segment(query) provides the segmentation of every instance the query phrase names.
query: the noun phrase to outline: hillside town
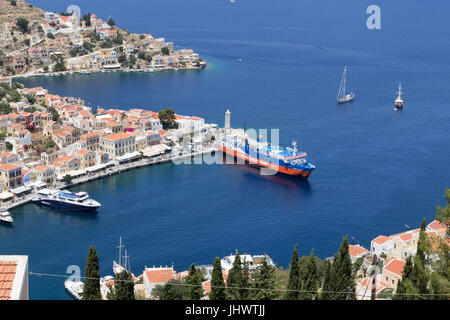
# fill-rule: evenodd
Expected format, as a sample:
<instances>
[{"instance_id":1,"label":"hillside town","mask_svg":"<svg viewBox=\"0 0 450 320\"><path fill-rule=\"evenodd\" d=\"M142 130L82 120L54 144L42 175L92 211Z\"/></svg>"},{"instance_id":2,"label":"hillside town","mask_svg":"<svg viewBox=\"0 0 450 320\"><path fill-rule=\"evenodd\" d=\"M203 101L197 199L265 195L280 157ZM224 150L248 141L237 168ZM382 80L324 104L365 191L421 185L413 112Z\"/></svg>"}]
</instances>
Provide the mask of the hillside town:
<instances>
[{"instance_id":1,"label":"hillside town","mask_svg":"<svg viewBox=\"0 0 450 320\"><path fill-rule=\"evenodd\" d=\"M75 10L69 14L63 13L46 12L27 4L23 1L17 1L15 5L11 4L7 1L3 1L2 6L6 7L4 11L0 11L0 74L7 76L30 76L44 74L75 72L94 72L116 70L139 71L154 72L152 71L187 69L198 70L206 67L206 62L196 53L191 49L182 49L162 37L154 37L150 34L136 34L118 28L112 18L105 21L91 13L86 14L81 17L79 12ZM26 11L36 11L33 15L25 14L21 10L15 15L5 15L6 9L18 8L19 4L27 8Z\"/></svg>"},{"instance_id":2,"label":"hillside town","mask_svg":"<svg viewBox=\"0 0 450 320\"><path fill-rule=\"evenodd\" d=\"M11 83L10 79L0 85L0 93L3 97L1 105L0 130L2 137L0 144L0 200L5 206L9 203L16 202L37 190L46 187L59 187L63 180L67 183L73 178L87 178L93 175L110 171L125 164L160 160L201 150L205 146L210 146L217 128L215 124L207 124L203 118L177 115L169 108L161 113L140 109L121 110L97 108L93 110L80 99L71 97L63 97L49 93L43 88L22 88L20 84ZM169 119L158 118L169 109Z\"/></svg>"}]
</instances>

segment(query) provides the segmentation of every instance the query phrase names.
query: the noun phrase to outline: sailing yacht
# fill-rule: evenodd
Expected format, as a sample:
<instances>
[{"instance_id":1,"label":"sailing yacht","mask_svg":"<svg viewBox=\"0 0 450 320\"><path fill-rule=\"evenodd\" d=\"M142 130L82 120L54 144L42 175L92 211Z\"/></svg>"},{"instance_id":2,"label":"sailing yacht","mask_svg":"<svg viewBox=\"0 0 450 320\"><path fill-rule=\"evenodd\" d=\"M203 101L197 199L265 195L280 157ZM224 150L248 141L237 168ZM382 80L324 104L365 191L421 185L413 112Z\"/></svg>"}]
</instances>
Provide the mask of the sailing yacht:
<instances>
[{"instance_id":1,"label":"sailing yacht","mask_svg":"<svg viewBox=\"0 0 450 320\"><path fill-rule=\"evenodd\" d=\"M114 274L117 274L125 270L129 271L134 279L134 277L135 277L133 273L131 273L131 267L129 257L127 254L127 250L125 248L125 254L126 255L122 256L122 248L126 247L122 244L122 237L120 237L119 244L120 245L116 247L119 248L119 264L115 261L113 261L113 270Z\"/></svg>"},{"instance_id":2,"label":"sailing yacht","mask_svg":"<svg viewBox=\"0 0 450 320\"><path fill-rule=\"evenodd\" d=\"M394 110L399 110L403 108L404 102L402 98L402 91L401 82L399 82L398 93L398 95L394 102L395 106Z\"/></svg>"},{"instance_id":3,"label":"sailing yacht","mask_svg":"<svg viewBox=\"0 0 450 320\"><path fill-rule=\"evenodd\" d=\"M348 94L346 94L346 82L347 66L345 66L341 81L337 97L337 102L339 103L343 103L351 101L355 98L355 94L352 92Z\"/></svg>"}]
</instances>

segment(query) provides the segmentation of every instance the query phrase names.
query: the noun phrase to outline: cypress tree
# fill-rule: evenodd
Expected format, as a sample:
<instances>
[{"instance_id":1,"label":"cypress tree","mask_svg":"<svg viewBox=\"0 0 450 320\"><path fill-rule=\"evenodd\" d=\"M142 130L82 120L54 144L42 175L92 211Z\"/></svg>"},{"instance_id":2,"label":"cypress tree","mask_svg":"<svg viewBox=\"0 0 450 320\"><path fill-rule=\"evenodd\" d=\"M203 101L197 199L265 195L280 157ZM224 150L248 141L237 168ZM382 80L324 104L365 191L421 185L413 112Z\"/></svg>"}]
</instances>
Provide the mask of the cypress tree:
<instances>
[{"instance_id":1,"label":"cypress tree","mask_svg":"<svg viewBox=\"0 0 450 320\"><path fill-rule=\"evenodd\" d=\"M400 300L406 300L415 299L415 294L419 293L413 282L413 268L412 257L408 256L404 267L402 275L402 279L398 283L396 293L393 299Z\"/></svg>"},{"instance_id":2,"label":"cypress tree","mask_svg":"<svg viewBox=\"0 0 450 320\"><path fill-rule=\"evenodd\" d=\"M203 283L203 276L200 269L195 268L195 264L192 264L189 271L189 274L186 279L186 283L187 285L185 289L184 296L184 300L198 300L203 297L204 293L203 292L202 281Z\"/></svg>"},{"instance_id":3,"label":"cypress tree","mask_svg":"<svg viewBox=\"0 0 450 320\"><path fill-rule=\"evenodd\" d=\"M298 254L298 248L297 243L294 248L291 260L290 270L289 274L289 278L288 282L287 289L288 290L286 294L285 299L290 300L297 300L298 298L298 291L300 288L300 274Z\"/></svg>"},{"instance_id":4,"label":"cypress tree","mask_svg":"<svg viewBox=\"0 0 450 320\"><path fill-rule=\"evenodd\" d=\"M332 281L331 282L332 292L333 290L332 298L338 300L342 300L355 299L355 285L353 277L352 266L351 259L349 253L349 249L348 238L344 236L340 247L334 258L333 264L331 268Z\"/></svg>"},{"instance_id":5,"label":"cypress tree","mask_svg":"<svg viewBox=\"0 0 450 320\"><path fill-rule=\"evenodd\" d=\"M426 267L428 263L426 256L428 249L428 238L425 230L426 228L426 222L424 218L422 221L421 229L417 245L417 250L416 254L413 259L414 265L412 271L412 282L417 289L419 293L426 294L429 292L428 287L429 277L429 273Z\"/></svg>"},{"instance_id":6,"label":"cypress tree","mask_svg":"<svg viewBox=\"0 0 450 320\"><path fill-rule=\"evenodd\" d=\"M108 299L113 300L134 300L136 299L134 291L134 284L131 273L126 270L124 270L119 273L115 275L114 287L111 291L111 297L108 297Z\"/></svg>"},{"instance_id":7,"label":"cypress tree","mask_svg":"<svg viewBox=\"0 0 450 320\"><path fill-rule=\"evenodd\" d=\"M275 288L275 267L270 265L267 261L267 257L264 255L264 262L252 273L253 279L252 288L256 289L251 291L250 292L250 298L257 300L272 300L276 297Z\"/></svg>"},{"instance_id":8,"label":"cypress tree","mask_svg":"<svg viewBox=\"0 0 450 320\"><path fill-rule=\"evenodd\" d=\"M216 257L214 261L212 273L211 286L211 291L209 295L210 299L213 300L224 300L226 299L225 292L225 283L223 279L222 273L221 262L219 257Z\"/></svg>"},{"instance_id":9,"label":"cypress tree","mask_svg":"<svg viewBox=\"0 0 450 320\"><path fill-rule=\"evenodd\" d=\"M94 246L90 246L85 268L85 279L82 296L82 300L101 300L100 283L99 260Z\"/></svg>"},{"instance_id":10,"label":"cypress tree","mask_svg":"<svg viewBox=\"0 0 450 320\"><path fill-rule=\"evenodd\" d=\"M324 280L322 287L322 292L320 296L321 300L331 300L331 295L330 291L332 291L333 290L332 285L331 263L329 260L326 260L326 267L325 271Z\"/></svg>"},{"instance_id":11,"label":"cypress tree","mask_svg":"<svg viewBox=\"0 0 450 320\"><path fill-rule=\"evenodd\" d=\"M247 289L243 289L247 282L245 279L244 272L241 261L239 253L236 253L232 268L230 269L227 280L227 287L225 291L227 299L232 300L241 300L245 297Z\"/></svg>"},{"instance_id":12,"label":"cypress tree","mask_svg":"<svg viewBox=\"0 0 450 320\"><path fill-rule=\"evenodd\" d=\"M175 296L174 293L173 285L171 282L167 282L164 287L163 292L162 300L174 300Z\"/></svg>"},{"instance_id":13,"label":"cypress tree","mask_svg":"<svg viewBox=\"0 0 450 320\"><path fill-rule=\"evenodd\" d=\"M301 288L300 286L301 291L299 297L302 300L311 300L315 299L317 292L318 287L317 274L317 270L316 261L313 248L312 250L304 271L301 276Z\"/></svg>"}]
</instances>

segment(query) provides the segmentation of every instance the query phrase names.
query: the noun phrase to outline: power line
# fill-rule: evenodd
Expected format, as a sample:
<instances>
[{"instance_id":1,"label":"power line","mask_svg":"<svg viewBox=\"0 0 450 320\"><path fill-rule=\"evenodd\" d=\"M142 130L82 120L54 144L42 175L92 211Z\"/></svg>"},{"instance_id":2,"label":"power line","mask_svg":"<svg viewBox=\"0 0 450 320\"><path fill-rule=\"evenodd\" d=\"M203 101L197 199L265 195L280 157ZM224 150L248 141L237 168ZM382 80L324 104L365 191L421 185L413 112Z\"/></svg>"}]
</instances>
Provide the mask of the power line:
<instances>
[{"instance_id":1,"label":"power line","mask_svg":"<svg viewBox=\"0 0 450 320\"><path fill-rule=\"evenodd\" d=\"M318 294L318 291L306 290L293 289L273 288L265 288L243 287L217 286L212 286L211 284L211 288L229 289L261 291L271 291L290 292L307 293ZM408 296L450 296L450 293L443 293L439 294L429 293L406 293L400 294L400 293L395 295ZM44 276L49 277L53 277L66 278L73 277L73 275L57 274L43 273L29 272L30 275L34 275L40 277ZM352 291L347 291L320 291L321 293L338 294L352 294L356 296L360 296L364 297L364 294L358 294ZM190 284L184 283L165 283L172 286L193 287L203 287L203 285ZM102 280L102 278L88 277L81 277L80 275L79 279ZM114 281L129 282L136 282L133 280L118 280L114 279Z\"/></svg>"}]
</instances>

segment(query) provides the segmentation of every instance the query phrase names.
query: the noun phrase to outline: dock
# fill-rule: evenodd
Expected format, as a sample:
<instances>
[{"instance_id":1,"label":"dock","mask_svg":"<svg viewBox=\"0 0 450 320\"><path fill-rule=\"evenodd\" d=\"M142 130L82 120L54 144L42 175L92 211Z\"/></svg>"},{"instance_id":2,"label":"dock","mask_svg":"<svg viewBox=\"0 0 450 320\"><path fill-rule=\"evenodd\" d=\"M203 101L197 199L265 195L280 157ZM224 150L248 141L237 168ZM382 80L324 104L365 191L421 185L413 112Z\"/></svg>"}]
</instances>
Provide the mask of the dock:
<instances>
[{"instance_id":1,"label":"dock","mask_svg":"<svg viewBox=\"0 0 450 320\"><path fill-rule=\"evenodd\" d=\"M105 170L90 175L73 178L71 184L66 184L62 182L57 183L52 189L60 190L64 189L96 180L123 172L138 168L176 161L188 158L192 158L206 154L211 154L220 150L216 146L211 146L201 151L170 157L171 156L166 156L161 159L155 160L151 158L143 158L137 161L114 166ZM32 193L17 199L5 202L0 205L0 209L5 210L10 210L21 206L31 202L32 197L37 193L34 189Z\"/></svg>"}]
</instances>

